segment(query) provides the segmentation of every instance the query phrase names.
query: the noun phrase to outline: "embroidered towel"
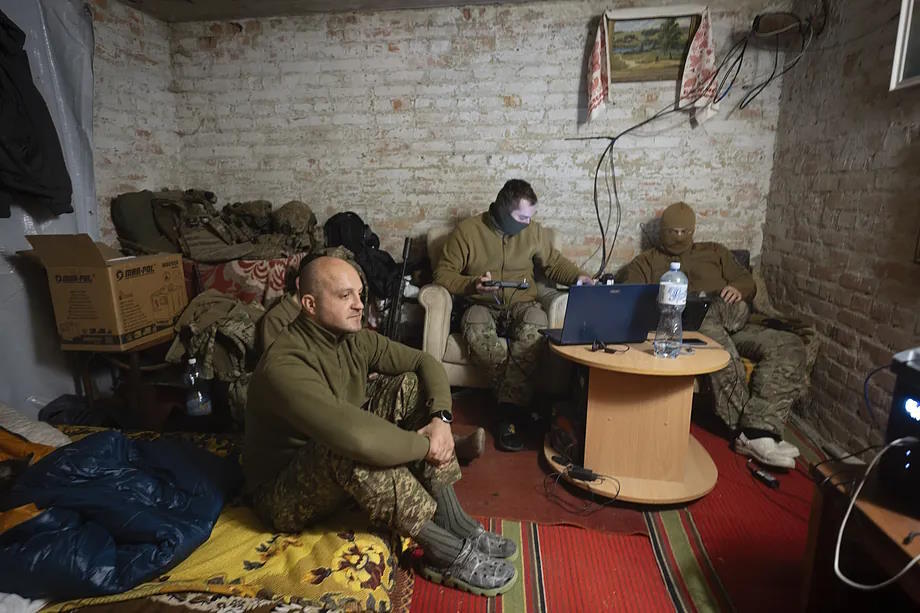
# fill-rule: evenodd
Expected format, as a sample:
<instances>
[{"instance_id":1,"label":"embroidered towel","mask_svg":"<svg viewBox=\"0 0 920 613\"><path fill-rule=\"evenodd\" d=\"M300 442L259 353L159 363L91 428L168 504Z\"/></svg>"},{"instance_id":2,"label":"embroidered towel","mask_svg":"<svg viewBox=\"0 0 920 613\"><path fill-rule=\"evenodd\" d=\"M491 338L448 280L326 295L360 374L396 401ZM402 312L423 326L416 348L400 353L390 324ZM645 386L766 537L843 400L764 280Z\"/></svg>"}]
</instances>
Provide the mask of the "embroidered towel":
<instances>
[{"instance_id":1,"label":"embroidered towel","mask_svg":"<svg viewBox=\"0 0 920 613\"><path fill-rule=\"evenodd\" d=\"M715 72L715 49L712 38L710 11L706 6L701 12L701 20L690 46L682 73L679 105L693 104L689 111L695 116L697 121L701 121L714 114L717 108L715 101L717 83L713 76ZM607 50L607 14L601 16L591 53L588 60L587 82L588 102L588 120L593 120L603 110L608 99L612 102L609 77L609 56Z\"/></svg>"}]
</instances>

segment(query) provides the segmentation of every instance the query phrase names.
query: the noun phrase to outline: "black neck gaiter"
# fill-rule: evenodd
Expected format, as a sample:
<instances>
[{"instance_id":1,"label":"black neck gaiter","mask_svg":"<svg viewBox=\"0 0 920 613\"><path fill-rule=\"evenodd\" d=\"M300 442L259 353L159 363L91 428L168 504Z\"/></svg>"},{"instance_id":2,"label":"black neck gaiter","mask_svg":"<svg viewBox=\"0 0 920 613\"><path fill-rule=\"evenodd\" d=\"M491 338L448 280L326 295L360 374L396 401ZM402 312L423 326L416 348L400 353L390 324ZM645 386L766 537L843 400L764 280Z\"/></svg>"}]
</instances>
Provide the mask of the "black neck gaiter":
<instances>
[{"instance_id":1,"label":"black neck gaiter","mask_svg":"<svg viewBox=\"0 0 920 613\"><path fill-rule=\"evenodd\" d=\"M489 212L496 225L505 235L512 236L517 234L527 227L527 224L522 223L514 219L504 207L500 207L495 201L489 206Z\"/></svg>"}]
</instances>

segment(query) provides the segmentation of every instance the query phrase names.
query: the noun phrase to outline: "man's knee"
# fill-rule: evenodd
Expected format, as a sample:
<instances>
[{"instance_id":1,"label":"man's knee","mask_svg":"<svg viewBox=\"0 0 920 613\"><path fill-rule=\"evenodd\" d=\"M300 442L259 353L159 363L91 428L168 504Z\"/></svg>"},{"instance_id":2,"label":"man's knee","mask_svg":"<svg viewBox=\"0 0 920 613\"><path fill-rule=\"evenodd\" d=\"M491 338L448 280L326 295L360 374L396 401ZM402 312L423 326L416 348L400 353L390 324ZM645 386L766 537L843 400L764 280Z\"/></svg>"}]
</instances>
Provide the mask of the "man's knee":
<instances>
[{"instance_id":1,"label":"man's knee","mask_svg":"<svg viewBox=\"0 0 920 613\"><path fill-rule=\"evenodd\" d=\"M462 318L462 323L464 326L475 325L494 325L494 321L491 312L485 306L479 305L471 305L465 312Z\"/></svg>"},{"instance_id":2,"label":"man's knee","mask_svg":"<svg viewBox=\"0 0 920 613\"><path fill-rule=\"evenodd\" d=\"M795 369L804 369L806 358L804 343L799 336L791 332L765 328L738 343L738 351L743 355L759 363L765 362Z\"/></svg>"}]
</instances>

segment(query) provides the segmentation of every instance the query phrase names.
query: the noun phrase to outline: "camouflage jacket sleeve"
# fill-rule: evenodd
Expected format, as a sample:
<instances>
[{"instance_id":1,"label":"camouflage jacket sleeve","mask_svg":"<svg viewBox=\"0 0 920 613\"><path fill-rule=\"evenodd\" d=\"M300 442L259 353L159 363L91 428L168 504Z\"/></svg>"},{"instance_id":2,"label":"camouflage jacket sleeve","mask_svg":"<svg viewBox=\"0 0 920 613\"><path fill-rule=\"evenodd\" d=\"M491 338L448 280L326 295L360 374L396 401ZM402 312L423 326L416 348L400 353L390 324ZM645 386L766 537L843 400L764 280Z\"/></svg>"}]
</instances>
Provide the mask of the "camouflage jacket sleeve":
<instances>
[{"instance_id":1,"label":"camouflage jacket sleeve","mask_svg":"<svg viewBox=\"0 0 920 613\"><path fill-rule=\"evenodd\" d=\"M750 301L754 296L756 292L756 287L751 272L739 264L730 250L719 244L719 257L722 270L722 274L728 285L731 285L738 289L742 295L743 300Z\"/></svg>"},{"instance_id":2,"label":"camouflage jacket sleeve","mask_svg":"<svg viewBox=\"0 0 920 613\"><path fill-rule=\"evenodd\" d=\"M475 293L478 277L464 274L469 257L470 245L459 230L454 230L448 237L444 245L441 256L433 273L433 283L443 286L453 295L470 295Z\"/></svg>"},{"instance_id":3,"label":"camouflage jacket sleeve","mask_svg":"<svg viewBox=\"0 0 920 613\"><path fill-rule=\"evenodd\" d=\"M262 372L266 379L259 388L264 395L259 401L298 431L327 446L337 453L361 463L384 467L395 466L423 458L428 454L429 442L427 438L412 431L404 430L384 419L355 405L339 400L332 392L327 381L314 368L305 368L303 362L294 356L283 356Z\"/></svg>"},{"instance_id":4,"label":"camouflage jacket sleeve","mask_svg":"<svg viewBox=\"0 0 920 613\"><path fill-rule=\"evenodd\" d=\"M628 264L616 274L616 280L618 283L631 284L641 284L656 283L658 279L652 279L652 264L649 251L645 251L637 256Z\"/></svg>"},{"instance_id":5,"label":"camouflage jacket sleeve","mask_svg":"<svg viewBox=\"0 0 920 613\"><path fill-rule=\"evenodd\" d=\"M576 282L579 275L587 275L589 274L579 269L577 265L566 258L552 244L549 233L541 227L534 257L535 265L542 266L544 275L551 281L565 285L572 285Z\"/></svg>"},{"instance_id":6,"label":"camouflage jacket sleeve","mask_svg":"<svg viewBox=\"0 0 920 613\"><path fill-rule=\"evenodd\" d=\"M451 410L451 397L449 381L443 366L427 353L393 341L377 333L368 331L367 338L370 353L369 370L388 375L397 375L408 372L414 372L423 388L426 405L431 413L441 410Z\"/></svg>"}]
</instances>

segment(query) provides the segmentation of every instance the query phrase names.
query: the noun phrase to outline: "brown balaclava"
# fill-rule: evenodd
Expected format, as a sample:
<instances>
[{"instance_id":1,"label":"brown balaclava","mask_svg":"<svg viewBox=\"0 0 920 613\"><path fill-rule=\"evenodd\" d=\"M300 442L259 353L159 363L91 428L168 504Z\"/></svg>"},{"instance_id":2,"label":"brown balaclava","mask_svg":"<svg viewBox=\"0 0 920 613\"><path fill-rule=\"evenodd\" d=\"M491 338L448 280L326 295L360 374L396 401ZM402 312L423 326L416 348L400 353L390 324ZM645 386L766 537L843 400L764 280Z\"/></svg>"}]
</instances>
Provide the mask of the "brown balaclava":
<instances>
[{"instance_id":1,"label":"brown balaclava","mask_svg":"<svg viewBox=\"0 0 920 613\"><path fill-rule=\"evenodd\" d=\"M667 207L661 217L659 229L659 239L663 250L672 255L679 255L689 250L693 243L693 236L695 228L695 214L692 208L684 202L678 202ZM673 233L672 229L683 229L684 233L678 235Z\"/></svg>"}]
</instances>

